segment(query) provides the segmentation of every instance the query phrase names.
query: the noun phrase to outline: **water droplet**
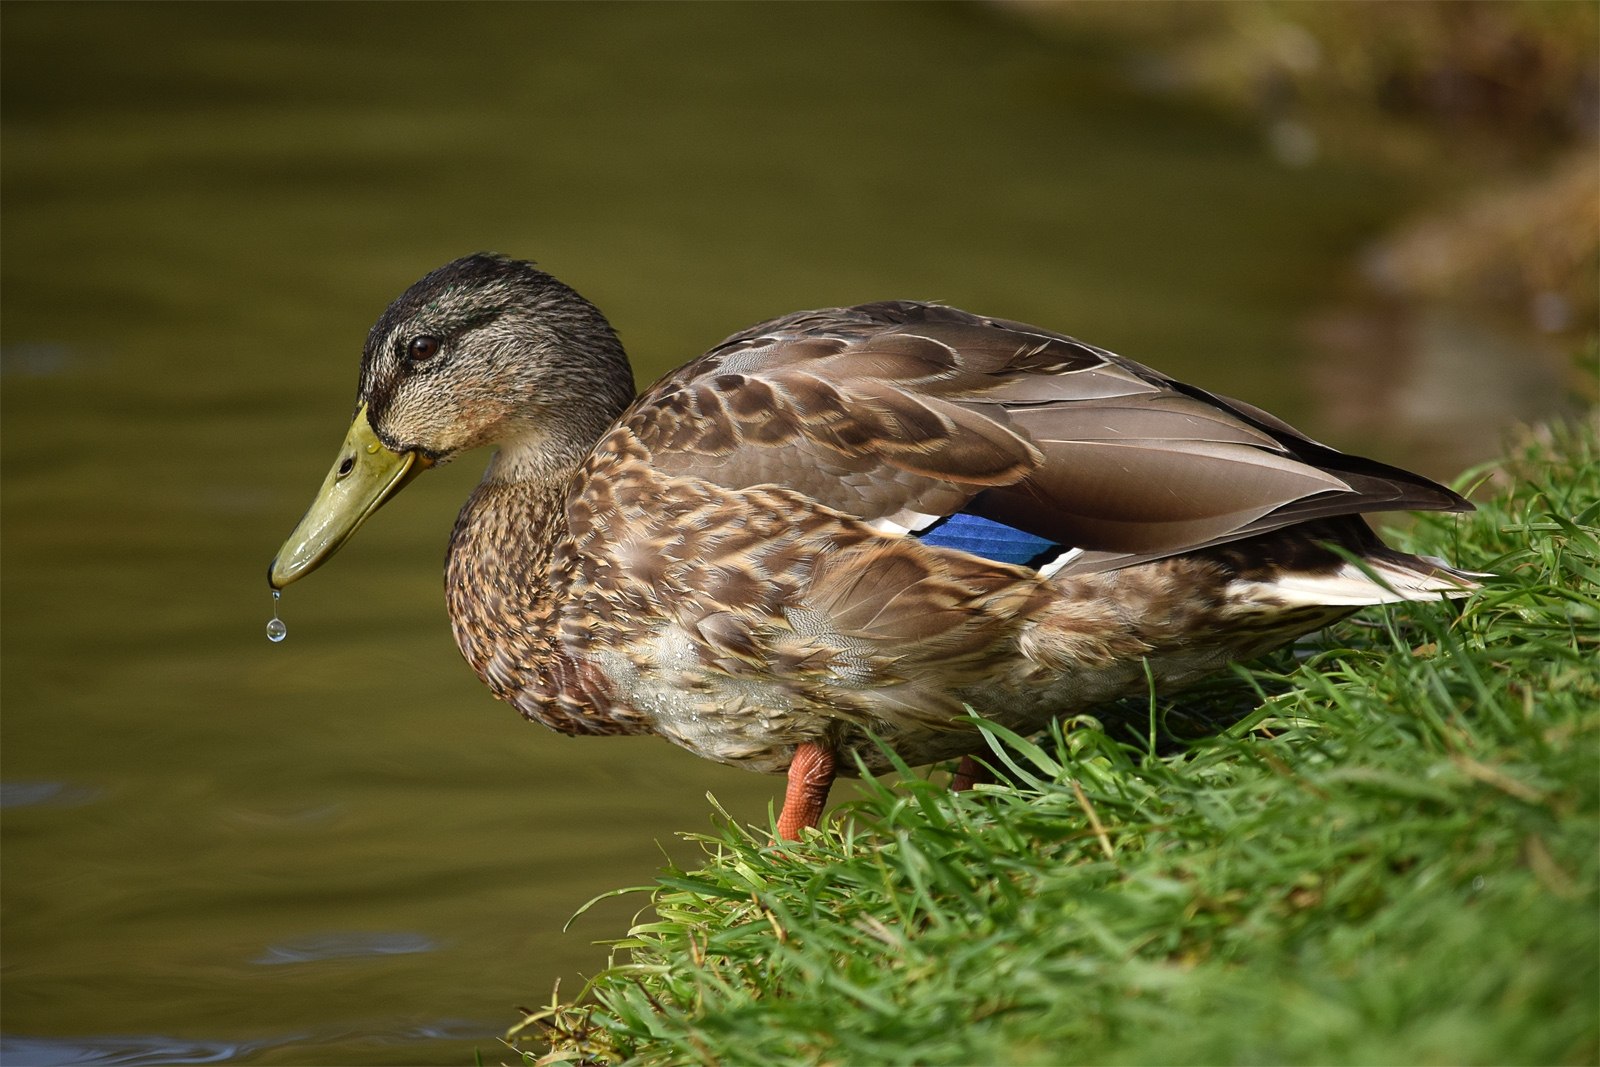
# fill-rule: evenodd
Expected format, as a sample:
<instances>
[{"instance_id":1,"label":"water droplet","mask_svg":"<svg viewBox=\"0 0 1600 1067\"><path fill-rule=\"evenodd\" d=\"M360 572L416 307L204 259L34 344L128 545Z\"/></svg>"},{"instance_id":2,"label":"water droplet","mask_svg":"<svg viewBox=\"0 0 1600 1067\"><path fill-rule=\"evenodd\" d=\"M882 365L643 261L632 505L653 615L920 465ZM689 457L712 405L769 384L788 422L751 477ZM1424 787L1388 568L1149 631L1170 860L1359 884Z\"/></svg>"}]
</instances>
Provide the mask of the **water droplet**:
<instances>
[{"instance_id":1,"label":"water droplet","mask_svg":"<svg viewBox=\"0 0 1600 1067\"><path fill-rule=\"evenodd\" d=\"M287 632L286 624L278 616L278 602L281 596L281 590L273 590L273 616L267 625L266 630L269 640L275 643L281 642L285 639Z\"/></svg>"},{"instance_id":2,"label":"water droplet","mask_svg":"<svg viewBox=\"0 0 1600 1067\"><path fill-rule=\"evenodd\" d=\"M365 447L367 454L376 454L379 448L378 444L369 442Z\"/></svg>"}]
</instances>

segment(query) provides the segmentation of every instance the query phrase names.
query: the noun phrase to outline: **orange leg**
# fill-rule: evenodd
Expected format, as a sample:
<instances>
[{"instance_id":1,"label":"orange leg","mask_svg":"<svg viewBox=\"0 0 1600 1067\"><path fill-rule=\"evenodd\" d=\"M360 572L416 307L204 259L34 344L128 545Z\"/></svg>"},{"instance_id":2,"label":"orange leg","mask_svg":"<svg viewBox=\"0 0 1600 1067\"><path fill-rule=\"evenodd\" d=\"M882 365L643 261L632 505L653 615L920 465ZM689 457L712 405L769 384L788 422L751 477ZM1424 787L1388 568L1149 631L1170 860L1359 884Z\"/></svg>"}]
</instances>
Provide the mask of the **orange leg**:
<instances>
[{"instance_id":1,"label":"orange leg","mask_svg":"<svg viewBox=\"0 0 1600 1067\"><path fill-rule=\"evenodd\" d=\"M954 774L950 784L953 791L965 791L980 783L990 781L990 771L969 755L962 758Z\"/></svg>"},{"instance_id":2,"label":"orange leg","mask_svg":"<svg viewBox=\"0 0 1600 1067\"><path fill-rule=\"evenodd\" d=\"M785 800L777 825L779 838L798 841L802 827L816 827L820 820L835 773L835 755L827 745L816 742L806 742L797 747L788 774Z\"/></svg>"}]
</instances>

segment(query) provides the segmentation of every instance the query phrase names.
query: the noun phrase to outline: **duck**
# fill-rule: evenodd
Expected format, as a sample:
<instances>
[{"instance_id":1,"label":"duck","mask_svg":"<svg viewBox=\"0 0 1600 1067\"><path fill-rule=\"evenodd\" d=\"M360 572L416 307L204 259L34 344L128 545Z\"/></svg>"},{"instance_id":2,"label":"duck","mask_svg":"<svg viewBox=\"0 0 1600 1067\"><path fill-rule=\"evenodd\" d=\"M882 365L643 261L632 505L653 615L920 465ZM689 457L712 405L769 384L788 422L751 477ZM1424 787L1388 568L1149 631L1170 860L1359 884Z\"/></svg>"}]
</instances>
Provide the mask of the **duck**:
<instances>
[{"instance_id":1,"label":"duck","mask_svg":"<svg viewBox=\"0 0 1600 1067\"><path fill-rule=\"evenodd\" d=\"M530 261L478 252L428 272L382 312L365 339L354 419L315 500L268 567L275 593L313 571L418 474L480 447L495 450L453 526L444 572L448 611L459 652L492 693L528 718L567 735L656 734L705 758L787 778L776 834L791 841L819 823L835 777L957 759L956 789L983 779L977 716L1022 734L1134 693L1171 692L1375 604L1465 596L1479 586L1472 573L1386 546L1362 516L1388 510L1470 511L1463 496L1421 475L1322 445L1261 408L1201 389L1062 333L926 301L894 300L787 314L739 331L636 395L633 371L615 330L597 307Z\"/></svg>"}]
</instances>

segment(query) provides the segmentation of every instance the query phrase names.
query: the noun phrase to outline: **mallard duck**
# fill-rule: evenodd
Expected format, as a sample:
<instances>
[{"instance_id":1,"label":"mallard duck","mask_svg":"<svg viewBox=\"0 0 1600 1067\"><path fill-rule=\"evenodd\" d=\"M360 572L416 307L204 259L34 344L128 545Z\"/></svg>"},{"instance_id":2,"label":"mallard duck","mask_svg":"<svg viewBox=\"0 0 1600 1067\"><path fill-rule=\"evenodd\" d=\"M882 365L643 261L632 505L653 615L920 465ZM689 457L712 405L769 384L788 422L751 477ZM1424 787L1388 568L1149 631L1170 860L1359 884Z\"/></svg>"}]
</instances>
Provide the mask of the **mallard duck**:
<instances>
[{"instance_id":1,"label":"mallard duck","mask_svg":"<svg viewBox=\"0 0 1600 1067\"><path fill-rule=\"evenodd\" d=\"M1154 684L1170 691L1375 603L1461 595L1475 587L1469 573L1385 547L1359 515L1388 509L1470 510L1462 496L1419 475L1322 445L1254 406L1210 393L1063 334L927 302L899 300L788 314L737 333L636 396L629 361L606 317L578 293L530 263L485 253L450 262L409 287L375 322L364 346L355 418L319 494L268 570L278 590L320 566L373 512L421 472L479 446L497 449L454 526L445 573L448 609L461 653L494 695L563 734L658 734L706 758L789 777L777 832L787 839L818 823L834 774L886 768L880 741L911 765L961 758L958 785L975 780L973 712L1021 732Z\"/></svg>"}]
</instances>

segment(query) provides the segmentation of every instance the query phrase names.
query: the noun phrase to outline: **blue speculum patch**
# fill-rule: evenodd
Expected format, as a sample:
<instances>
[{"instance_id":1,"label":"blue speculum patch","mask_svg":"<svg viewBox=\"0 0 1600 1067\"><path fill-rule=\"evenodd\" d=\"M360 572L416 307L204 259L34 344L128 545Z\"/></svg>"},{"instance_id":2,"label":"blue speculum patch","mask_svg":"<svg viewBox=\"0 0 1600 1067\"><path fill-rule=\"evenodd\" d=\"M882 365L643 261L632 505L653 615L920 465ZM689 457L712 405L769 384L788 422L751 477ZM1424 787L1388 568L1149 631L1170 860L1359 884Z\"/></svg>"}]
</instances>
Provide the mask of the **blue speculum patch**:
<instances>
[{"instance_id":1,"label":"blue speculum patch","mask_svg":"<svg viewBox=\"0 0 1600 1067\"><path fill-rule=\"evenodd\" d=\"M1061 553L1064 546L995 521L964 513L956 513L916 535L926 544L957 549L998 562L1034 567L1042 566Z\"/></svg>"}]
</instances>

